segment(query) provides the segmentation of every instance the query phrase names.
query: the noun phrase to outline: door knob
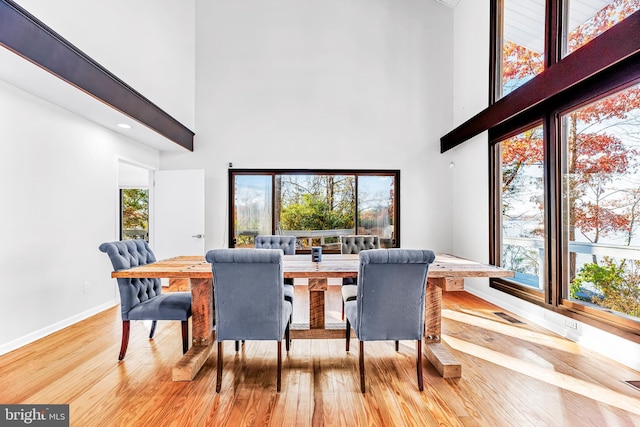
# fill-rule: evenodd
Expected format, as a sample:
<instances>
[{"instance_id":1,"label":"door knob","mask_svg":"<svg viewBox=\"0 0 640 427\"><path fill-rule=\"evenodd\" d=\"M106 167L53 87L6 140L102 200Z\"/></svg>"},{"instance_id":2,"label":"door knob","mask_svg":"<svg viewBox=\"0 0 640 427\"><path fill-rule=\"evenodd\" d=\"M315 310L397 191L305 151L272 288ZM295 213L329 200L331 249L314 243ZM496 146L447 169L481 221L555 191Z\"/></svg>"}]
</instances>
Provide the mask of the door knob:
<instances>
[{"instance_id":1,"label":"door knob","mask_svg":"<svg viewBox=\"0 0 640 427\"><path fill-rule=\"evenodd\" d=\"M195 234L197 235L192 235L192 237L200 239L204 237L204 235L202 234Z\"/></svg>"}]
</instances>

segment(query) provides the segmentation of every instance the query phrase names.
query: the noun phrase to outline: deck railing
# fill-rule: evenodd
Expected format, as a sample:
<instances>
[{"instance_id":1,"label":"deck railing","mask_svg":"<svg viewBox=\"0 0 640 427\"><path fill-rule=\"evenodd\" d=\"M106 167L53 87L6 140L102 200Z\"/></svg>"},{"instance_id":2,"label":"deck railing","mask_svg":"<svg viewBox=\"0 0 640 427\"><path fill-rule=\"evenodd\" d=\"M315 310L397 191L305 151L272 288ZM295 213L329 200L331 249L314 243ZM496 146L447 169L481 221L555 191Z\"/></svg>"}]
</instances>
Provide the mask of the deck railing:
<instances>
[{"instance_id":1,"label":"deck railing","mask_svg":"<svg viewBox=\"0 0 640 427\"><path fill-rule=\"evenodd\" d=\"M295 236L297 240L298 249L309 249L313 246L322 246L328 249L340 251L340 236L343 236L356 234L354 229L329 229L325 230L278 230L276 234L284 235ZM243 230L237 232L236 237L240 237L245 236L252 239L261 233L254 230ZM393 247L394 243L393 237L380 237L380 247L387 248ZM328 244L327 240L331 240Z\"/></svg>"},{"instance_id":2,"label":"deck railing","mask_svg":"<svg viewBox=\"0 0 640 427\"><path fill-rule=\"evenodd\" d=\"M286 235L291 235L296 237L301 244L306 240L308 249L314 246L313 241L315 239L320 239L320 246L324 246L327 244L325 239L334 238L338 241L333 243L339 243L339 237L345 235L350 235L354 234L354 229L330 229L328 230L282 230L279 234Z\"/></svg>"},{"instance_id":3,"label":"deck railing","mask_svg":"<svg viewBox=\"0 0 640 427\"><path fill-rule=\"evenodd\" d=\"M619 259L627 259L640 260L640 247L620 245L583 242L574 242L569 243L569 251L575 253L591 255L608 256ZM503 245L508 245L538 249L538 260L539 266L544 265L544 241L541 239L537 239L517 237L507 237L502 240ZM538 275L539 282L538 285L540 289L543 289L543 277Z\"/></svg>"}]
</instances>

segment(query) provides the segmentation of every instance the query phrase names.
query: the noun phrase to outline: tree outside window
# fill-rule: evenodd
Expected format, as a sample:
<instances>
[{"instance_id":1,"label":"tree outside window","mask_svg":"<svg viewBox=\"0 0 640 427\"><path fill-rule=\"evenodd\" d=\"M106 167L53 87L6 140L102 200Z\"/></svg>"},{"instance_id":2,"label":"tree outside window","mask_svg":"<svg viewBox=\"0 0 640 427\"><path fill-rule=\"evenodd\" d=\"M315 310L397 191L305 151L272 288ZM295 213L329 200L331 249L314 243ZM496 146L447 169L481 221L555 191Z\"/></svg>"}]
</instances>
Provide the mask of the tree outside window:
<instances>
[{"instance_id":1,"label":"tree outside window","mask_svg":"<svg viewBox=\"0 0 640 427\"><path fill-rule=\"evenodd\" d=\"M568 265L569 297L637 317L640 303L640 279L638 265L640 258L640 239L638 235L640 196L640 86L635 86L572 112L563 116L565 172L563 176L563 220L566 239L569 243L566 254Z\"/></svg>"},{"instance_id":2,"label":"tree outside window","mask_svg":"<svg viewBox=\"0 0 640 427\"><path fill-rule=\"evenodd\" d=\"M640 238L638 234L640 205L640 86L634 86L565 114L561 118L563 130L562 173L562 228L566 277L563 297L597 307L603 307L623 314L637 317L640 304ZM527 283L525 275L541 277L544 243L543 219L544 210L536 168L541 168L545 160L541 128L535 128L498 143L502 177L502 212L499 220L502 233L502 263L520 274L520 282L541 289L544 281ZM615 0L583 22L573 26L567 37L566 53L571 53L640 8L640 0ZM543 71L541 53L527 51L527 47L504 43L503 59L510 58L516 62L503 65L503 85L514 85ZM522 222L519 234L514 232L512 224ZM570 8L570 14L579 9Z\"/></svg>"},{"instance_id":3,"label":"tree outside window","mask_svg":"<svg viewBox=\"0 0 640 427\"><path fill-rule=\"evenodd\" d=\"M327 171L276 171L268 172L256 170L229 171L233 190L231 202L232 226L230 233L233 237L230 245L237 247L250 247L254 245L254 237L259 234L275 234L294 235L297 239L297 250L308 251L313 246L322 246L327 252L341 252L340 236L358 234L379 236L382 247L392 247L397 245L397 191L399 171Z\"/></svg>"},{"instance_id":4,"label":"tree outside window","mask_svg":"<svg viewBox=\"0 0 640 427\"><path fill-rule=\"evenodd\" d=\"M281 175L281 208L279 218L279 227L285 234L289 231L318 230L354 230L355 224L355 176L329 175ZM339 243L339 235L323 238L310 239L313 245L335 245ZM300 239L300 246L308 250L309 239Z\"/></svg>"},{"instance_id":5,"label":"tree outside window","mask_svg":"<svg viewBox=\"0 0 640 427\"><path fill-rule=\"evenodd\" d=\"M149 194L148 189L121 189L121 240L134 239L144 239L148 241L149 219Z\"/></svg>"}]
</instances>

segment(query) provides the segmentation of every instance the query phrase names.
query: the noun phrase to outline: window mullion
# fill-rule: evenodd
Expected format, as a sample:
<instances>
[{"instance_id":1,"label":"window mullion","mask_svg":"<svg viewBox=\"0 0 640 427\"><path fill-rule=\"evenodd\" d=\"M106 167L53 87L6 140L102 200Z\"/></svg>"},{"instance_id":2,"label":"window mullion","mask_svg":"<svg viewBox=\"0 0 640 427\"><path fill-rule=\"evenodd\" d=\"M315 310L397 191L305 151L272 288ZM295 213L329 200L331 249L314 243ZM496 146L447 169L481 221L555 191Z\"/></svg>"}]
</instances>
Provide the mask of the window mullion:
<instances>
[{"instance_id":1,"label":"window mullion","mask_svg":"<svg viewBox=\"0 0 640 427\"><path fill-rule=\"evenodd\" d=\"M561 247L563 243L561 237L561 215L557 214L562 210L561 167L561 149L560 124L557 114L547 114L544 120L545 136L545 158L544 162L545 176L545 204L546 208L545 217L546 224L545 245L545 303L555 306L559 304L561 293L562 276L561 272L562 260L562 252Z\"/></svg>"},{"instance_id":2,"label":"window mullion","mask_svg":"<svg viewBox=\"0 0 640 427\"><path fill-rule=\"evenodd\" d=\"M560 61L563 49L562 46L562 39L564 20L562 19L565 8L564 5L569 0L546 0L546 17L545 40L545 70Z\"/></svg>"}]
</instances>

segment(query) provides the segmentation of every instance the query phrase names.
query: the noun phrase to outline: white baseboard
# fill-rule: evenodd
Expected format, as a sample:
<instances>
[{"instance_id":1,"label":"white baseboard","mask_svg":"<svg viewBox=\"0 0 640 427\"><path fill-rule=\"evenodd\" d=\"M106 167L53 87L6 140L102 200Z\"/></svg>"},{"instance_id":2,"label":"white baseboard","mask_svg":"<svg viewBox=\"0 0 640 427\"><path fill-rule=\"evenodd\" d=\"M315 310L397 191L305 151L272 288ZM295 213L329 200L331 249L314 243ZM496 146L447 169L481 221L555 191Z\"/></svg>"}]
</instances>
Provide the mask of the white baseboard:
<instances>
[{"instance_id":1,"label":"white baseboard","mask_svg":"<svg viewBox=\"0 0 640 427\"><path fill-rule=\"evenodd\" d=\"M84 312L80 313L36 331L4 344L0 345L0 355L3 355L51 334L79 322L119 304L119 301L114 300L92 308Z\"/></svg>"}]
</instances>

